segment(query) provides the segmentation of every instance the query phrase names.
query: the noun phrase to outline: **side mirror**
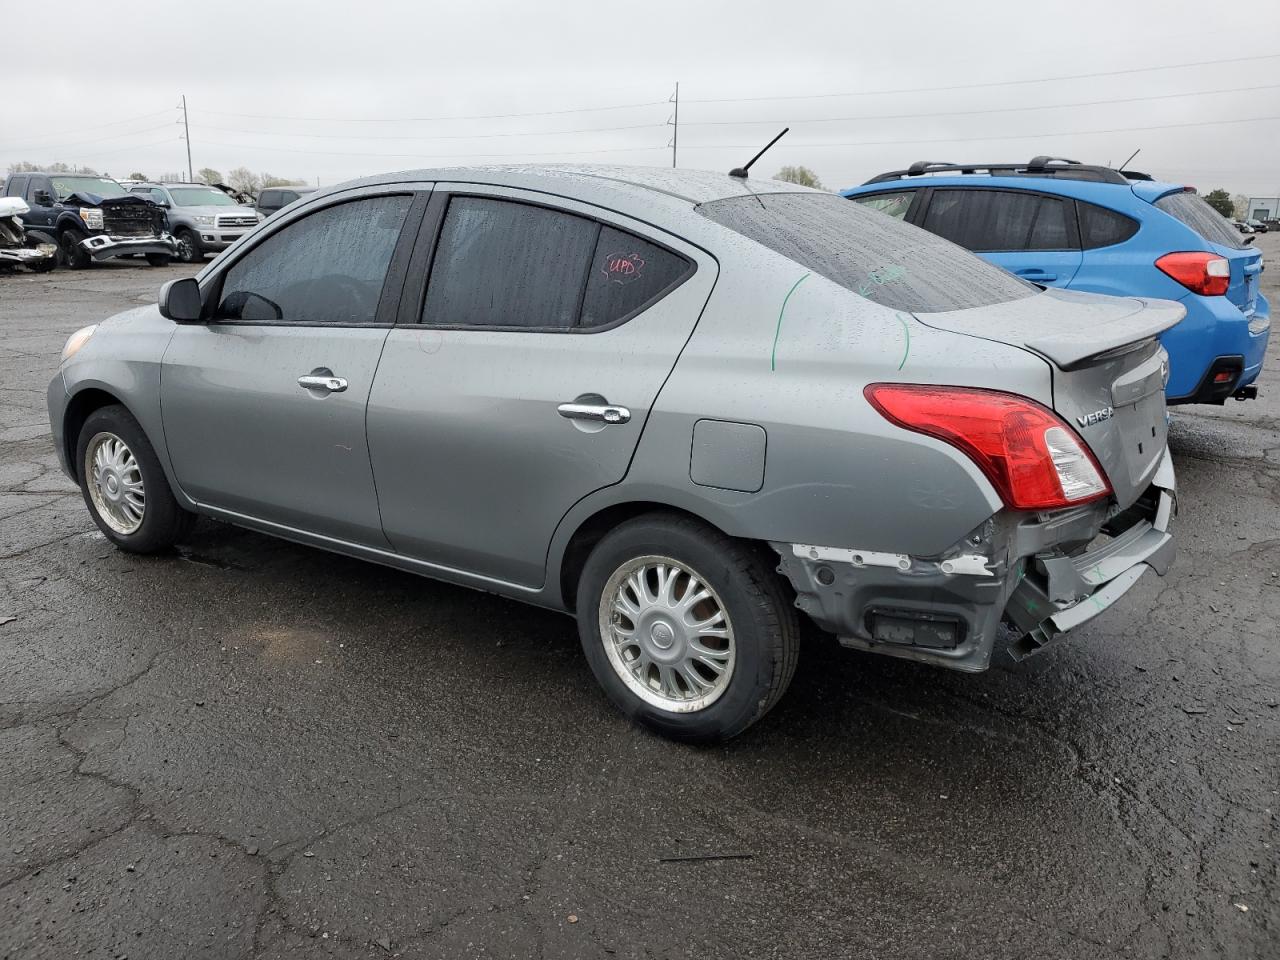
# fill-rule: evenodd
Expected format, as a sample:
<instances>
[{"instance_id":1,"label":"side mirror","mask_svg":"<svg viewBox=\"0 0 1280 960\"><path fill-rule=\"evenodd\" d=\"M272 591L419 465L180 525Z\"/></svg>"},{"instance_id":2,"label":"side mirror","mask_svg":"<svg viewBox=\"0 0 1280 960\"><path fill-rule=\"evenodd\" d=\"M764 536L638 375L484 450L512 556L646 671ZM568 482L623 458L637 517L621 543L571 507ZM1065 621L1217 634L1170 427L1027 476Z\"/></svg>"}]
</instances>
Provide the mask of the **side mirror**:
<instances>
[{"instance_id":1,"label":"side mirror","mask_svg":"<svg viewBox=\"0 0 1280 960\"><path fill-rule=\"evenodd\" d=\"M179 323L200 322L202 312L202 303L199 285L194 278L188 277L171 280L165 283L160 290L158 305L162 316Z\"/></svg>"}]
</instances>

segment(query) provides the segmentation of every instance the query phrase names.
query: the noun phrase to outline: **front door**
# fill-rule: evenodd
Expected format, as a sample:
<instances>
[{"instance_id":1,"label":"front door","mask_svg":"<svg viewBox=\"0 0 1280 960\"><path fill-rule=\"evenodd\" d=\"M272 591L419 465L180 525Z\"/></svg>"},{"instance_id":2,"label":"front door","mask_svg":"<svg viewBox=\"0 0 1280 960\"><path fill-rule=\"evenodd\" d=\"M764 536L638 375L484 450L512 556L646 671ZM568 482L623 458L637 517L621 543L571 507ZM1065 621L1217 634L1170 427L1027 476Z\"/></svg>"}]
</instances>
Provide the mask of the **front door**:
<instances>
[{"instance_id":1,"label":"front door","mask_svg":"<svg viewBox=\"0 0 1280 960\"><path fill-rule=\"evenodd\" d=\"M403 231L409 243L417 226L406 227L412 194L366 196L333 204L292 219L240 255L205 288L211 317L206 323L179 325L165 355L161 391L164 432L175 475L184 491L198 502L250 518L358 544L385 548L365 436L365 410L379 357L395 310L400 285L385 279Z\"/></svg>"},{"instance_id":2,"label":"front door","mask_svg":"<svg viewBox=\"0 0 1280 960\"><path fill-rule=\"evenodd\" d=\"M583 204L477 186L451 195L437 190L424 224L424 239L438 235L429 284L422 302L388 337L369 405L369 442L386 534L397 551L447 569L533 588L543 581L547 550L557 524L577 500L624 477L652 403L697 322L716 276L715 260L677 239Z\"/></svg>"}]
</instances>

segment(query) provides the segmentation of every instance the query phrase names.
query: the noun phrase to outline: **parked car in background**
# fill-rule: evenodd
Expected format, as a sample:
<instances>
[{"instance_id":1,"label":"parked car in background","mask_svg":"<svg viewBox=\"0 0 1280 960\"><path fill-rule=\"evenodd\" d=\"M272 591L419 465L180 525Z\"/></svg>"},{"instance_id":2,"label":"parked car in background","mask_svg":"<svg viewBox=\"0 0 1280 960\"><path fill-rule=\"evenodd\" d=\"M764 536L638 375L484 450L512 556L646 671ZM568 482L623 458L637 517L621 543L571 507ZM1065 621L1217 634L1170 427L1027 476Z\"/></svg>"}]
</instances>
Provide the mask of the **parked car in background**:
<instances>
[{"instance_id":1,"label":"parked car in background","mask_svg":"<svg viewBox=\"0 0 1280 960\"><path fill-rule=\"evenodd\" d=\"M176 245L165 224L164 211L147 199L129 194L118 182L106 177L59 173L26 172L10 175L5 182L4 195L23 198L30 210L21 215L27 234L37 241L57 244L62 262L75 269L87 267L94 261L134 254L144 254L149 263L156 266L167 264L176 252Z\"/></svg>"},{"instance_id":2,"label":"parked car in background","mask_svg":"<svg viewBox=\"0 0 1280 960\"><path fill-rule=\"evenodd\" d=\"M1249 219L1244 222L1255 233L1262 233L1264 234L1268 232L1268 227L1266 223L1257 219Z\"/></svg>"},{"instance_id":3,"label":"parked car in background","mask_svg":"<svg viewBox=\"0 0 1280 960\"><path fill-rule=\"evenodd\" d=\"M72 334L47 394L55 447L101 531L123 550L150 553L182 539L197 514L574 614L588 662L611 699L625 712L669 736L708 741L736 735L770 709L789 684L799 651L799 610L852 647L970 672L989 666L1002 618L1018 629L1012 654L1023 657L1113 605L1149 570L1164 574L1172 558L1173 469L1166 445L1164 354L1155 338L1184 316L1181 304L1045 290L1000 270L955 245L825 192L704 172L590 167L428 170L330 187L279 214L194 277L170 281L158 300Z\"/></svg>"},{"instance_id":4,"label":"parked car in background","mask_svg":"<svg viewBox=\"0 0 1280 960\"><path fill-rule=\"evenodd\" d=\"M258 195L256 209L264 218L268 217L302 197L316 192L319 188L306 186L265 187Z\"/></svg>"},{"instance_id":5,"label":"parked car in background","mask_svg":"<svg viewBox=\"0 0 1280 960\"><path fill-rule=\"evenodd\" d=\"M1242 241L1227 221L1190 187L1157 181L1144 174L1038 156L1029 163L987 164L942 164L923 162L875 177L863 185L843 191L844 196L968 247L989 261L1039 285L1120 296L1176 300L1186 308L1187 319L1160 337L1170 357L1169 403L1223 403L1228 396L1244 400L1256 396L1255 381L1262 368L1270 330L1270 306L1259 290L1263 254Z\"/></svg>"},{"instance_id":6,"label":"parked car in background","mask_svg":"<svg viewBox=\"0 0 1280 960\"><path fill-rule=\"evenodd\" d=\"M55 268L57 261L57 246L48 242L39 242L27 237L22 217L30 211L24 199L17 197L0 197L0 273L24 266L34 272L46 272Z\"/></svg>"},{"instance_id":7,"label":"parked car in background","mask_svg":"<svg viewBox=\"0 0 1280 960\"><path fill-rule=\"evenodd\" d=\"M165 211L169 228L176 241L178 260L189 263L202 261L206 253L221 251L255 227L261 219L253 208L239 204L223 190L202 184L188 183L141 183L130 187L130 192L148 197Z\"/></svg>"}]
</instances>

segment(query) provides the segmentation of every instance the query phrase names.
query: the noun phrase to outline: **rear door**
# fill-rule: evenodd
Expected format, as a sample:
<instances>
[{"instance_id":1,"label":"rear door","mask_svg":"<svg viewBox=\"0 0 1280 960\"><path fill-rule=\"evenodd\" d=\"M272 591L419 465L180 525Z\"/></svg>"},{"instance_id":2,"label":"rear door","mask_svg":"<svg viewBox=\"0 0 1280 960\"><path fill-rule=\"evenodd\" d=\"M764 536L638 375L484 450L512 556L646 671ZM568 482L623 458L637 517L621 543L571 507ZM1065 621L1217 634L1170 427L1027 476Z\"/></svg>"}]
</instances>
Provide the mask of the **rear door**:
<instances>
[{"instance_id":1,"label":"rear door","mask_svg":"<svg viewBox=\"0 0 1280 960\"><path fill-rule=\"evenodd\" d=\"M571 200L484 186L455 186L450 193L437 188L416 249L399 325L387 339L368 410L369 445L386 535L396 551L453 571L536 588L543 580L548 546L557 523L577 500L624 477L652 403L694 328L718 271L708 254L647 225ZM430 281L417 299L408 295L415 278L426 280Z\"/></svg>"},{"instance_id":2,"label":"rear door","mask_svg":"<svg viewBox=\"0 0 1280 960\"><path fill-rule=\"evenodd\" d=\"M920 222L924 228L973 251L990 261L1031 282L1045 286L1066 287L1080 267L1082 258L1073 202L1062 198L1030 191L940 187L931 189L927 207Z\"/></svg>"},{"instance_id":3,"label":"rear door","mask_svg":"<svg viewBox=\"0 0 1280 960\"><path fill-rule=\"evenodd\" d=\"M290 218L242 252L203 287L210 317L205 323L177 325L164 359L161 388L163 427L173 469L183 490L203 504L282 527L385 549L366 441L365 409L382 347L394 318L408 254L427 199L422 193L370 189Z\"/></svg>"}]
</instances>

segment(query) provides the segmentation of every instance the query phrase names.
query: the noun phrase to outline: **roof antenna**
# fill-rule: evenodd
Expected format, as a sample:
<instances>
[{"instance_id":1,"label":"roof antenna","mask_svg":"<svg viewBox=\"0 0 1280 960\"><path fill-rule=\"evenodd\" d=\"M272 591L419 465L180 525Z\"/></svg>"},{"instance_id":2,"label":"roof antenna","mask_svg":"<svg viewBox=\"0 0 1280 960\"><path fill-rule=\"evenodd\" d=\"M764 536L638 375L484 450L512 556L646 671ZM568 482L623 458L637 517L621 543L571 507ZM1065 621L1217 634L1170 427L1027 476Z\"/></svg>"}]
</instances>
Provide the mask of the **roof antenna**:
<instances>
[{"instance_id":1,"label":"roof antenna","mask_svg":"<svg viewBox=\"0 0 1280 960\"><path fill-rule=\"evenodd\" d=\"M747 179L749 175L748 172L751 166L780 139L789 131L789 127L784 129L776 136L748 162L742 167L732 169L729 173L729 176L743 179Z\"/></svg>"},{"instance_id":2,"label":"roof antenna","mask_svg":"<svg viewBox=\"0 0 1280 960\"><path fill-rule=\"evenodd\" d=\"M1130 162L1140 153L1141 148L1137 148L1132 155L1122 164L1117 169L1121 171L1125 170Z\"/></svg>"}]
</instances>

